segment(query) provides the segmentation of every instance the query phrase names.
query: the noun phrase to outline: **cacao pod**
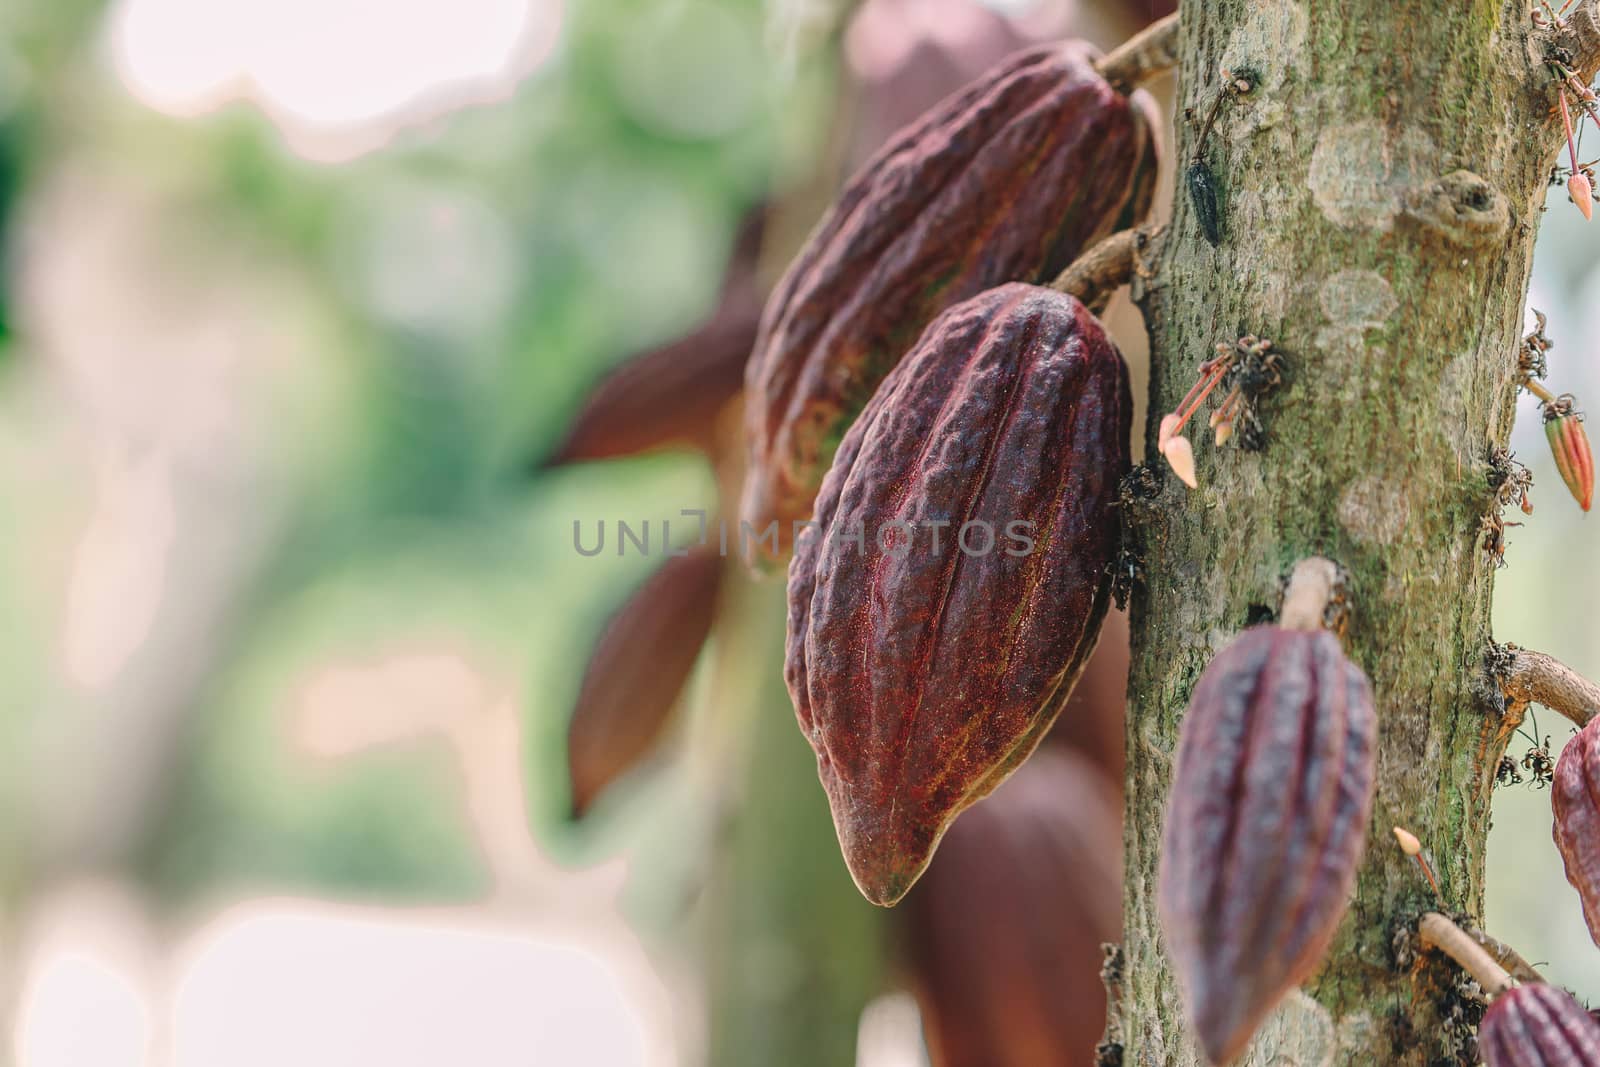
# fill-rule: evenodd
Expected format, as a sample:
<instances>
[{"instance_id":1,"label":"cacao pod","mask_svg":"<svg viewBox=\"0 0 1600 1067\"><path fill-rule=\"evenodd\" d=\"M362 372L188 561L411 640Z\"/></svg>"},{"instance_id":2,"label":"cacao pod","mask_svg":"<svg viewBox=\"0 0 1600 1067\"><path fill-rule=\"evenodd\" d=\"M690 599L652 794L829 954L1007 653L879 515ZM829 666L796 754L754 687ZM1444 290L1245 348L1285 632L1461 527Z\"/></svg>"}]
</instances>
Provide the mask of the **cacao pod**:
<instances>
[{"instance_id":1,"label":"cacao pod","mask_svg":"<svg viewBox=\"0 0 1600 1067\"><path fill-rule=\"evenodd\" d=\"M751 210L741 224L726 268L717 308L699 326L680 338L627 359L599 380L561 441L540 467L629 456L666 447L692 447L715 453L717 417L743 387L744 369L756 336L763 304L755 276L766 220L765 208Z\"/></svg>"},{"instance_id":2,"label":"cacao pod","mask_svg":"<svg viewBox=\"0 0 1600 1067\"><path fill-rule=\"evenodd\" d=\"M1504 992L1491 1003L1479 1027L1478 1050L1485 1067L1591 1067L1600 1062L1600 1027L1569 994L1547 983L1527 983Z\"/></svg>"},{"instance_id":3,"label":"cacao pod","mask_svg":"<svg viewBox=\"0 0 1600 1067\"><path fill-rule=\"evenodd\" d=\"M1354 885L1374 792L1376 719L1369 682L1330 633L1263 626L1245 631L1213 659L1195 686L1181 730L1160 862L1158 900L1162 925L1193 1028L1212 1063L1232 1061L1283 994L1312 974L1328 948Z\"/></svg>"},{"instance_id":4,"label":"cacao pod","mask_svg":"<svg viewBox=\"0 0 1600 1067\"><path fill-rule=\"evenodd\" d=\"M1546 405L1544 426L1547 438L1559 472L1569 491L1585 513L1591 509L1594 486L1594 464L1591 448L1584 426L1584 416L1571 409L1570 400L1558 400L1557 405Z\"/></svg>"},{"instance_id":5,"label":"cacao pod","mask_svg":"<svg viewBox=\"0 0 1600 1067\"><path fill-rule=\"evenodd\" d=\"M738 395L759 318L759 302L747 295L728 300L709 320L684 337L625 361L596 384L566 435L543 465L549 467L578 462L623 457L667 447L692 447L711 451L718 412Z\"/></svg>"},{"instance_id":6,"label":"cacao pod","mask_svg":"<svg viewBox=\"0 0 1600 1067\"><path fill-rule=\"evenodd\" d=\"M846 435L818 499L818 528L802 538L790 569L786 677L802 729L815 750L847 864L866 897L885 906L898 900L922 872L950 820L1010 774L1049 728L1094 644L1107 605L1109 567L1118 551L1118 480L1127 467L1131 403L1124 361L1092 315L1070 295L1013 283L987 292L941 315L887 380Z\"/></svg>"},{"instance_id":7,"label":"cacao pod","mask_svg":"<svg viewBox=\"0 0 1600 1067\"><path fill-rule=\"evenodd\" d=\"M1132 213L1140 216L1148 209L1156 145L1143 105L1117 93L1096 71L1086 45L1054 45L1022 51L937 106L886 144L848 184L768 300L746 375L746 433L750 454L741 518L760 531L778 523L779 557L790 548L794 524L813 515L813 501L837 442L877 386L939 311L1002 282L1035 280L1053 273Z\"/></svg>"},{"instance_id":8,"label":"cacao pod","mask_svg":"<svg viewBox=\"0 0 1600 1067\"><path fill-rule=\"evenodd\" d=\"M1557 759L1552 786L1552 804L1554 812L1554 840L1563 859L1567 879L1579 893L1587 926L1595 943L1600 946L1600 749L1600 717L1592 720L1567 743Z\"/></svg>"},{"instance_id":9,"label":"cacao pod","mask_svg":"<svg viewBox=\"0 0 1600 1067\"><path fill-rule=\"evenodd\" d=\"M1047 737L1046 744L1075 751L1087 757L1121 790L1125 767L1124 734L1128 679L1131 662L1129 623L1126 613L1114 609L1107 611L1096 647L1071 691Z\"/></svg>"},{"instance_id":10,"label":"cacao pod","mask_svg":"<svg viewBox=\"0 0 1600 1067\"><path fill-rule=\"evenodd\" d=\"M1105 1021L1105 989L1100 977L1104 943L1121 939L1121 793L1103 772L1075 753L1053 747L1036 752L1008 781L953 824L922 881L905 897L906 945L933 1067L1092 1067Z\"/></svg>"},{"instance_id":11,"label":"cacao pod","mask_svg":"<svg viewBox=\"0 0 1600 1067\"><path fill-rule=\"evenodd\" d=\"M710 631L720 588L722 561L715 550L706 545L669 558L608 622L592 654L568 728L567 749L573 815L582 816L601 792L649 753L665 726Z\"/></svg>"}]
</instances>

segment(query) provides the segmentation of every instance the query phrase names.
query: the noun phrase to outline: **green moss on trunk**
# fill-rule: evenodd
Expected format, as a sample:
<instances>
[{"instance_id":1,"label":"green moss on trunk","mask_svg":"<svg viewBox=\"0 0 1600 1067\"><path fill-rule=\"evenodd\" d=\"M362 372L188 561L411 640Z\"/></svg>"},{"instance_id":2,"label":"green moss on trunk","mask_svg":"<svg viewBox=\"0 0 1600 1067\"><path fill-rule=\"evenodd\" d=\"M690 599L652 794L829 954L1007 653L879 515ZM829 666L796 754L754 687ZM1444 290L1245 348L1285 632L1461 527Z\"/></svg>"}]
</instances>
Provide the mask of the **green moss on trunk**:
<instances>
[{"instance_id":1,"label":"green moss on trunk","mask_svg":"<svg viewBox=\"0 0 1600 1067\"><path fill-rule=\"evenodd\" d=\"M1484 458L1508 438L1516 394L1515 363L1533 244L1559 134L1545 52L1521 3L1222 1L1184 6L1179 128L1180 164L1196 150L1183 107L1203 115L1219 88L1219 67L1255 76L1256 88L1224 109L1205 154L1220 187L1225 238L1216 250L1205 242L1181 193L1154 278L1139 295L1154 347L1150 440L1215 344L1249 332L1273 339L1289 361L1292 378L1261 405L1269 442L1261 453L1213 448L1202 420L1193 430L1201 488L1188 492L1169 474L1161 495L1137 516L1148 578L1135 603L1128 751L1126 977L1117 1029L1130 1065L1197 1063L1160 945L1153 894L1171 757L1189 690L1210 657L1264 608L1276 607L1278 584L1296 558L1318 552L1350 570L1353 613L1346 647L1374 682L1381 722L1378 795L1357 896L1327 965L1261 1034L1250 1063L1450 1063L1460 1047L1436 1018L1433 992L1393 965L1393 932L1420 909L1427 891L1387 834L1394 823L1411 827L1433 853L1450 906L1481 915L1496 707L1482 676L1495 564L1480 545L1479 520L1492 509ZM1591 48L1579 40L1579 66L1592 69Z\"/></svg>"}]
</instances>

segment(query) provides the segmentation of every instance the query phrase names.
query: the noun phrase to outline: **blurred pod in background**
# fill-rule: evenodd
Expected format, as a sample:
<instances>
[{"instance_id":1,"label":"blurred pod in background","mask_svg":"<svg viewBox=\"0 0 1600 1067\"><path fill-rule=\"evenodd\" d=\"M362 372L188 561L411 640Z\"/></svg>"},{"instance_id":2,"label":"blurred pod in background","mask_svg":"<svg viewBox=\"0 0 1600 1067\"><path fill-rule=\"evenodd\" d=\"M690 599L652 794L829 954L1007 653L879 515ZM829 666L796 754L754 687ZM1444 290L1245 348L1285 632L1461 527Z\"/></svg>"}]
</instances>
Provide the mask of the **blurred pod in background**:
<instances>
[{"instance_id":1,"label":"blurred pod in background","mask_svg":"<svg viewBox=\"0 0 1600 1067\"><path fill-rule=\"evenodd\" d=\"M713 455L717 450L716 417L742 389L745 363L755 339L764 295L757 278L757 266L765 225L765 207L752 207L741 225L724 274L717 305L707 318L685 335L627 359L598 380L553 453L538 466L544 468L585 461L621 458L672 447L696 448Z\"/></svg>"},{"instance_id":2,"label":"blurred pod in background","mask_svg":"<svg viewBox=\"0 0 1600 1067\"><path fill-rule=\"evenodd\" d=\"M1121 936L1121 807L1116 787L1087 758L1048 745L1035 753L1007 782L953 823L922 881L905 897L903 942L933 1067L1091 1067L1104 1029L1106 998L1100 975L1104 945Z\"/></svg>"},{"instance_id":3,"label":"blurred pod in background","mask_svg":"<svg viewBox=\"0 0 1600 1067\"><path fill-rule=\"evenodd\" d=\"M573 816L586 814L596 797L645 758L655 746L667 726L712 627L724 563L713 547L704 544L665 561L607 623L590 659L568 730L568 762Z\"/></svg>"}]
</instances>

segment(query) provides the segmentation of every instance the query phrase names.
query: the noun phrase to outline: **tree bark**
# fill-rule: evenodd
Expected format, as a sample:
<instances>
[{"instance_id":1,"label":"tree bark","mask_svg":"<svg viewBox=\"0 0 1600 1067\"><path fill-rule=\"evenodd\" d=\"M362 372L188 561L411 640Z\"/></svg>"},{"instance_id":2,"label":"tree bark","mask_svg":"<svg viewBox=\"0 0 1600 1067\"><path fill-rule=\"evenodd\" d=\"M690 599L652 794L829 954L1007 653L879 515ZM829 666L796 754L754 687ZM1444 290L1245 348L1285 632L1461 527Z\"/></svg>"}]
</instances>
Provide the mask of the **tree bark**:
<instances>
[{"instance_id":1,"label":"tree bark","mask_svg":"<svg viewBox=\"0 0 1600 1067\"><path fill-rule=\"evenodd\" d=\"M1261 1031L1244 1062L1281 1064L1474 1062L1463 1029L1440 1018L1447 974L1432 963L1396 965L1395 937L1437 904L1388 831L1407 825L1431 852L1449 908L1481 917L1489 807L1503 703L1484 672L1495 561L1483 547L1479 521L1496 509L1486 479L1489 449L1506 446L1517 398L1516 358L1535 234L1561 133L1549 58L1559 46L1586 82L1599 54L1592 2L1584 2L1562 30L1536 28L1522 0L1442 4L1397 0L1217 0L1184 4L1178 122L1179 198L1147 281L1134 283L1153 341L1148 456L1161 415L1173 409L1216 344L1249 333L1271 338L1289 362L1290 379L1260 405L1268 442L1262 452L1213 447L1202 421L1193 431L1200 487L1188 492L1168 471L1156 498L1129 510L1134 545L1144 554L1145 583L1135 596L1127 774L1125 958L1109 1032L1130 1065L1204 1063L1188 1036L1156 921L1153 892L1171 760L1189 690L1210 658L1245 626L1270 616L1291 564L1313 552L1339 561L1350 573L1347 651L1373 680L1381 724L1378 791L1356 897L1325 966ZM1202 236L1182 181L1201 122L1222 87L1219 67L1255 83L1223 106L1203 155L1218 188L1223 234L1215 249ZM1540 507L1567 506L1558 485L1540 493ZM1575 206L1552 205L1563 224L1583 225Z\"/></svg>"}]
</instances>

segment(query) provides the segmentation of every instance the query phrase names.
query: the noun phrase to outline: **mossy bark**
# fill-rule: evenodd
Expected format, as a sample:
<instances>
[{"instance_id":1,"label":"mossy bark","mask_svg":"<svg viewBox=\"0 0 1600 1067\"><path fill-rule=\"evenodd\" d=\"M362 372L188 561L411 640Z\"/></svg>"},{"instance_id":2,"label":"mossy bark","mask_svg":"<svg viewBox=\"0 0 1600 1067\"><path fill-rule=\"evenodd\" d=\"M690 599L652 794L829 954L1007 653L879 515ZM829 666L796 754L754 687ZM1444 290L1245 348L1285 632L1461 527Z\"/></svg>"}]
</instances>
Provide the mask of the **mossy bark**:
<instances>
[{"instance_id":1,"label":"mossy bark","mask_svg":"<svg viewBox=\"0 0 1600 1067\"><path fill-rule=\"evenodd\" d=\"M1203 420L1191 425L1201 487L1189 492L1167 472L1159 496L1130 514L1146 577L1135 601L1127 776L1125 965L1111 1031L1129 1065L1203 1063L1187 1035L1154 910L1155 875L1171 760L1186 701L1200 670L1240 629L1275 610L1280 582L1296 559L1315 552L1340 562L1350 572L1348 653L1373 679L1381 723L1378 792L1357 894L1327 963L1260 1033L1245 1062L1263 1064L1472 1062L1466 1029L1440 1020L1443 970L1395 963L1394 937L1425 908L1429 891L1388 834L1392 824L1409 826L1431 851L1449 907L1481 916L1490 797L1501 707L1483 673L1495 566L1479 524L1493 509L1485 457L1508 439L1517 394L1516 360L1533 245L1561 132L1548 56L1561 46L1586 79L1596 64L1593 6L1585 3L1562 32L1535 29L1526 3L1477 0L1454 4L1383 1L1220 0L1184 5L1178 121L1179 198L1150 277L1136 292L1153 336L1150 454L1160 414L1173 409L1215 344L1249 333L1271 338L1290 363L1291 379L1260 404L1268 442L1261 452L1213 448ZM1255 87L1225 105L1202 156L1218 187L1223 237L1215 249L1202 237L1180 175L1196 151L1196 128L1220 89L1219 68L1250 79ZM1541 487L1540 508L1569 506L1559 487ZM1575 206L1551 206L1567 224L1583 225Z\"/></svg>"}]
</instances>

